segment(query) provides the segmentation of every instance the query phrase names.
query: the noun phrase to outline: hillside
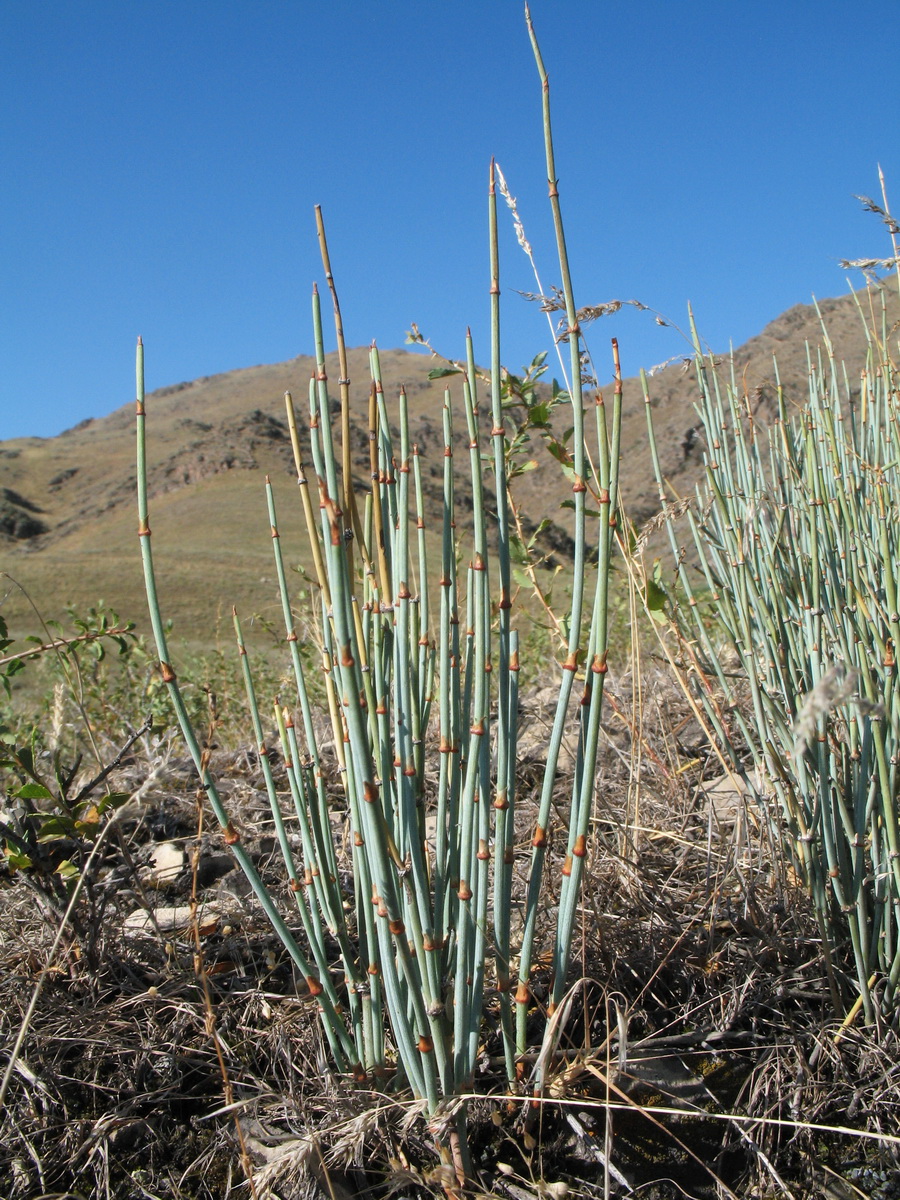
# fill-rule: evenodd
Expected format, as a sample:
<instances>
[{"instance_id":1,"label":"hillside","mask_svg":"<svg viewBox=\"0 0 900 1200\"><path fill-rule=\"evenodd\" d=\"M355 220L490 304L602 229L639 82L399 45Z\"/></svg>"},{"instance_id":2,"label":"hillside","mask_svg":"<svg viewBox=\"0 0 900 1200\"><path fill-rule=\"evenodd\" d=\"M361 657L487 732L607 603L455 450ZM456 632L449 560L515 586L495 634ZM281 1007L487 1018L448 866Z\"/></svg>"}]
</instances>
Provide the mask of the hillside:
<instances>
[{"instance_id":1,"label":"hillside","mask_svg":"<svg viewBox=\"0 0 900 1200\"><path fill-rule=\"evenodd\" d=\"M284 546L292 562L304 562L299 506L295 503L293 463L282 395L291 389L302 419L314 360L301 356L284 363L238 370L156 390L147 399L152 528L163 609L183 638L208 644L235 602L244 613L275 617L276 605L262 480L269 473L274 482ZM136 534L133 403L105 417L88 420L52 439L29 438L0 442L0 550L3 570L25 588L44 617L60 617L69 602L82 609L101 598L143 628L145 607ZM736 373L763 419L772 411L774 354L788 395L802 403L807 379L807 346L821 343L820 323L813 306L795 306L734 352ZM392 398L401 383L408 393L414 438L420 446L426 484L426 523L439 529L443 458L440 443L440 407L446 381L428 381L429 357L392 349L381 354L386 394ZM664 469L676 493L689 493L702 466L703 446L693 435L694 372L676 363L650 380ZM658 509L646 445L645 412L638 379L625 381L622 494L628 515L640 526ZM559 506L570 493L553 459L537 444L538 467L516 484L522 510L533 524L548 515L553 523L544 549L565 558L569 512ZM836 354L854 380L865 358L865 335L854 298L850 295L819 304ZM354 447L359 463L358 486L366 487L368 443L365 422L369 386L366 349L350 351ZM0 595L4 613L17 630L36 626L22 593L10 584ZM888 292L888 326L900 318L896 291ZM601 357L603 323L591 330L594 353ZM333 391L339 374L335 356L328 356L327 368ZM860 300L867 309L871 298L861 292Z\"/></svg>"}]
</instances>

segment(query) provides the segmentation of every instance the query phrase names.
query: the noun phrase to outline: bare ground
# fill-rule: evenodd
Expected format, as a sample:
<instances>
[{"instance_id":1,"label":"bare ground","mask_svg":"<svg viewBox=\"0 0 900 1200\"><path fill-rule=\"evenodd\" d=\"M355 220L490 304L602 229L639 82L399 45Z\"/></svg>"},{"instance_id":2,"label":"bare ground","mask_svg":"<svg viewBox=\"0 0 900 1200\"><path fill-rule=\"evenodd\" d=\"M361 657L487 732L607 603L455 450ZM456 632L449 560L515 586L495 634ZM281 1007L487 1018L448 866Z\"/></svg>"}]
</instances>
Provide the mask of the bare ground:
<instances>
[{"instance_id":1,"label":"bare ground","mask_svg":"<svg viewBox=\"0 0 900 1200\"><path fill-rule=\"evenodd\" d=\"M641 728L634 728L632 681L623 677L611 689L573 998L551 1082L541 1097L507 1096L489 1018L469 1125L476 1180L466 1194L524 1199L538 1196L768 1197L892 1200L900 1195L900 1081L896 1028L867 1029L857 1020L842 1029L833 1009L814 922L804 897L772 851L765 814L745 811L671 685L652 673L642 680ZM38 981L44 984L0 1116L0 1194L16 1200L53 1196L217 1200L222 1197L422 1197L454 1189L441 1175L430 1134L414 1102L392 1081L356 1085L331 1069L311 1001L208 820L202 821L189 765L164 745L149 742L118 770L117 786L136 794L117 819L76 915L78 935L67 935L54 959L48 955L61 918L38 874L0 875L0 1024L5 1062ZM214 751L214 767L265 876L289 913L258 770L247 751ZM524 881L547 701L538 693L528 701L519 775L519 879ZM185 854L160 881L152 861L163 843ZM546 997L546 962L532 981L538 1004Z\"/></svg>"}]
</instances>

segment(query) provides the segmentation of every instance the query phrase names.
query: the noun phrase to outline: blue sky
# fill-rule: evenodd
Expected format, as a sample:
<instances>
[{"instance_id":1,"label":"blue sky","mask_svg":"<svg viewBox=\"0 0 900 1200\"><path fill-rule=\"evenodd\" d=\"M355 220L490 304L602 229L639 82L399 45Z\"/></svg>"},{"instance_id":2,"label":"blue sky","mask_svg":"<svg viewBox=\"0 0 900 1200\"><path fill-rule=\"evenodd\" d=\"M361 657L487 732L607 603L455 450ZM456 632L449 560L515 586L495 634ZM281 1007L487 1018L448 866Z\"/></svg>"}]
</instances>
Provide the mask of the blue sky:
<instances>
[{"instance_id":1,"label":"blue sky","mask_svg":"<svg viewBox=\"0 0 900 1200\"><path fill-rule=\"evenodd\" d=\"M54 434L87 417L103 415L133 398L133 344L139 332L146 343L149 388L312 351L308 299L313 280L322 280L312 208L322 203L349 343L398 346L414 320L444 354L459 355L466 324L472 324L478 359L488 360L487 173L495 154L518 201L547 288L557 279L541 139L539 86L518 0L436 2L263 0L5 0L0 8L0 438ZM533 0L533 16L550 76L560 190L579 305L635 298L680 323L691 299L705 339L718 350L747 339L787 306L847 289L838 258L891 253L878 220L861 212L854 193L877 194L879 161L900 210L900 85L889 63L898 9L889 0L709 2L702 0ZM505 214L501 214L504 361L514 369L551 344L545 317L514 293L536 286ZM678 336L632 310L592 326L591 349L602 366L612 334L619 337L627 375L681 352Z\"/></svg>"}]
</instances>

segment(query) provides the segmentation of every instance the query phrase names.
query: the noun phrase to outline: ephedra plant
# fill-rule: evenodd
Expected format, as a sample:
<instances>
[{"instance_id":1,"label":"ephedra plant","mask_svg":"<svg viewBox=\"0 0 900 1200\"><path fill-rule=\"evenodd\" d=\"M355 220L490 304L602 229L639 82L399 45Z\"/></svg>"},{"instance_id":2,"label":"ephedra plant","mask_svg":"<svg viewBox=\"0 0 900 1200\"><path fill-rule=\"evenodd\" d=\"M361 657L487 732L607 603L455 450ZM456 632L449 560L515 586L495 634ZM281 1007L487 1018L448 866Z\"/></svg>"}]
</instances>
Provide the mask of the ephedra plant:
<instances>
[{"instance_id":1,"label":"ephedra plant","mask_svg":"<svg viewBox=\"0 0 900 1200\"><path fill-rule=\"evenodd\" d=\"M234 626L247 692L248 736L254 739L297 914L286 921L260 879L240 839L240 815L225 811L211 765L187 717L159 611L151 552L144 446L143 348L138 345L137 400L140 533L149 605L162 673L214 814L229 845L288 952L314 995L335 1066L359 1079L407 1088L434 1120L448 1099L479 1087L478 1064L489 1010L509 1090L543 1082L524 1060L548 1028L536 1023L532 976L538 946L552 946L552 971L545 1013L559 1008L569 984L577 905L587 856L607 647L607 602L619 436L620 387L611 419L597 402L590 461L586 442L580 339L555 180L547 77L534 41L542 81L546 159L566 310L571 389L574 566L566 652L536 820L527 831L517 819L516 770L519 650L511 567L512 522L507 493L512 438L504 426L495 172L491 165L489 194L491 339L489 397L481 399L471 337L458 383L464 419L472 519L456 518L457 457L450 390L443 399L443 508L439 561L428 558L419 455L410 441L406 397L399 389L398 435L393 434L377 350L371 350L367 408L371 488L354 486L350 430L351 391L339 307L320 215L316 221L338 338L340 416L332 425L319 294L312 299L317 369L308 389L308 442L287 396L299 491L317 583L323 641L322 670L342 792L327 791L312 691L298 649L294 604L279 533L274 489L266 483L268 515L284 618L284 642L292 680L291 695L258 696L237 614ZM562 741L576 677L582 691L577 762L568 806L552 805ZM276 729L287 772L289 796L278 794L265 740ZM350 819L352 872L340 871L334 809ZM528 858L520 922L512 922L515 855ZM465 1140L459 1122L449 1135L458 1175L466 1172ZM477 414L489 403L491 432L485 437ZM552 879L547 855L552 840L557 849ZM588 528L587 489L597 503Z\"/></svg>"},{"instance_id":2,"label":"ephedra plant","mask_svg":"<svg viewBox=\"0 0 900 1200\"><path fill-rule=\"evenodd\" d=\"M893 333L883 316L869 329L866 367L852 385L824 333L824 349L809 353L809 392L803 405L791 405L778 385L776 414L769 428L755 417L734 373L723 380L695 341L699 415L705 446L705 478L689 516L691 540L682 548L668 523L681 581L674 612L693 690L730 770L743 777L791 866L809 893L819 922L836 1017L847 1020L860 1006L869 1021L896 1013L900 975L900 837L898 833L898 764L900 760L900 696L897 689L898 575L900 568L900 381L890 350ZM644 381L653 455L664 509L666 498L653 436L649 380ZM849 978L842 969L846 950L853 965Z\"/></svg>"}]
</instances>

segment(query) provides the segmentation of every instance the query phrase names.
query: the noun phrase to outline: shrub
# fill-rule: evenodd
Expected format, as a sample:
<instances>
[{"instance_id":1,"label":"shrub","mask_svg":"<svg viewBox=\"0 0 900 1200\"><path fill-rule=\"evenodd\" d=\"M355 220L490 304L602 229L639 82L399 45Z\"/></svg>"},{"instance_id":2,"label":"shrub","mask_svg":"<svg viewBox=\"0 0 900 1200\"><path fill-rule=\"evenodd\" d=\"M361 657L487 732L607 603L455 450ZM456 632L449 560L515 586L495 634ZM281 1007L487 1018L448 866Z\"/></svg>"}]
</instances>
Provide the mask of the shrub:
<instances>
[{"instance_id":1,"label":"shrub","mask_svg":"<svg viewBox=\"0 0 900 1200\"><path fill-rule=\"evenodd\" d=\"M671 611L689 661L690 686L732 771L743 777L812 899L820 925L836 1014L844 1017L855 992L868 1020L895 1012L900 974L900 849L897 770L900 759L900 709L895 664L899 630L897 567L900 557L900 437L897 372L888 351L888 329L869 330L867 362L856 393L834 357L826 332L823 350L809 355L809 396L793 415L779 386L776 418L769 429L757 421L734 377L724 383L697 349L698 408L705 444L706 477L689 516L693 547L685 554L668 522L681 587ZM650 415L649 382L644 378L651 443L664 511L668 511ZM839 966L848 943L855 963L855 986L849 988ZM700 583L688 566L691 557L700 564Z\"/></svg>"},{"instance_id":2,"label":"shrub","mask_svg":"<svg viewBox=\"0 0 900 1200\"><path fill-rule=\"evenodd\" d=\"M586 861L607 650L607 604L618 452L621 388L611 417L596 403L597 440L591 469L586 447L580 340L555 181L547 77L533 41L543 87L546 154L567 318L571 389L554 400L571 404L574 568L570 610L563 623L568 640L524 888L522 929L513 935L519 646L513 618L512 546L516 532L507 489L522 439L504 428L504 374L501 369L495 169L491 164L489 196L492 324L489 449L482 447L474 351L470 337L459 375L473 505L471 539L456 528L453 413L449 389L443 403L444 469L440 564L430 563L424 525L419 457L410 440L404 391L399 391L399 438L392 434L377 350L372 350L368 414L370 491L354 488L350 435L350 391L339 307L320 213L316 216L338 338L340 411L334 431L327 385L319 295L313 294L313 328L318 368L309 388L309 459L305 462L292 399L287 404L321 614L323 675L342 788L339 800L326 792L321 735L301 655L271 485L266 492L292 677L292 696L271 697L289 784L292 816L285 816L270 765L264 723L237 614L234 625L245 677L249 720L304 938L296 937L258 876L216 789L208 750L201 749L182 698L157 603L151 552L144 458L143 347L138 346L138 457L140 530L149 605L163 676L214 813L231 848L317 1003L334 1062L360 1079L397 1073L435 1122L448 1099L469 1092L475 1081L487 1007L497 1024L508 1088L523 1084L525 1053L534 1039L532 976L539 939L548 937L553 958L548 1012L559 1011L568 983L577 902ZM559 753L576 676L583 680L577 766L561 831L553 806ZM332 809L335 803L352 828L351 872L341 875ZM468 1172L460 1120L448 1133L458 1176ZM593 564L587 561L587 489L596 497ZM552 880L545 868L552 839L565 840ZM559 1017L538 1029L537 1038L559 1036ZM296 856L286 827L296 821L302 851ZM495 476L492 495L483 474L486 463ZM534 1074L539 1087L547 1056L543 1055Z\"/></svg>"}]
</instances>

